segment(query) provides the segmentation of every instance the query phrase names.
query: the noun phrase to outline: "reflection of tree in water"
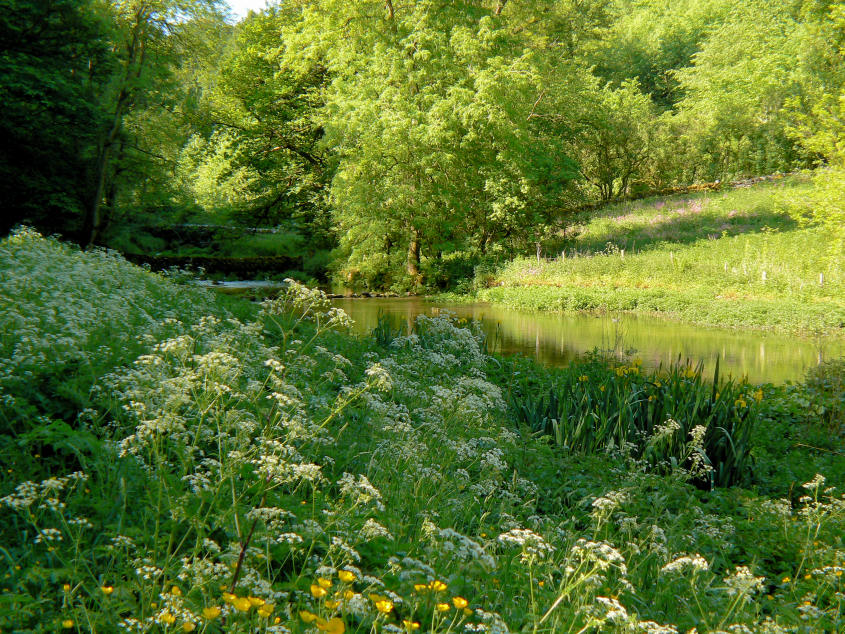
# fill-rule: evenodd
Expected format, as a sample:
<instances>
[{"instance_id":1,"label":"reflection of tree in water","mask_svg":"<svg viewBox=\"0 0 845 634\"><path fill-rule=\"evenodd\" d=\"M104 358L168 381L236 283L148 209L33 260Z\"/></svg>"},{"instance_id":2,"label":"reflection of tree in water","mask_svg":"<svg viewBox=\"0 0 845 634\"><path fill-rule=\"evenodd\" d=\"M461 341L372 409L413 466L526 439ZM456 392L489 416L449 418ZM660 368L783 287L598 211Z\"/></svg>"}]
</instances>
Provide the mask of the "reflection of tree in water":
<instances>
[{"instance_id":1,"label":"reflection of tree in water","mask_svg":"<svg viewBox=\"0 0 845 634\"><path fill-rule=\"evenodd\" d=\"M752 382L782 382L801 378L807 368L818 363L820 359L845 352L843 342L826 342L822 355L820 342L798 340L786 335L704 328L662 319L628 315L603 315L528 313L488 304L436 304L417 298L336 299L336 305L346 310L355 321L358 333L369 333L377 326L380 313L392 317L394 327L401 327L406 333L420 314L431 315L449 311L459 317L480 321L493 351L502 354L524 354L552 366L566 366L573 358L598 348L641 358L645 367L652 369L679 361L705 362L705 376L711 373L717 356L721 358L721 371L736 377L747 375Z\"/></svg>"}]
</instances>

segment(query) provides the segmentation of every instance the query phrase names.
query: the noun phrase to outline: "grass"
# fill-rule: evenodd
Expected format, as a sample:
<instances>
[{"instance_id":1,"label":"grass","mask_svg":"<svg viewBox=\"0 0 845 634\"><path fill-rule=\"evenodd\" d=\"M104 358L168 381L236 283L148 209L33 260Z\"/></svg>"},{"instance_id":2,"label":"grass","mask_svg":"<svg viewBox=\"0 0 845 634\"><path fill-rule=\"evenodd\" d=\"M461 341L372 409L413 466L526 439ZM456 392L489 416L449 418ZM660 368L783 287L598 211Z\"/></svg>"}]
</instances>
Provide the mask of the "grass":
<instances>
[{"instance_id":1,"label":"grass","mask_svg":"<svg viewBox=\"0 0 845 634\"><path fill-rule=\"evenodd\" d=\"M657 313L701 325L762 328L810 333L842 333L845 326L845 283L842 254L832 253L825 228L799 225L788 212L812 194L813 185L800 178L791 178L718 193L652 199L612 206L600 211L569 230L566 240L561 236L549 247L559 257L538 262L535 258L516 259L478 282L478 298L520 308L557 311L591 310Z\"/></svg>"},{"instance_id":2,"label":"grass","mask_svg":"<svg viewBox=\"0 0 845 634\"><path fill-rule=\"evenodd\" d=\"M820 367L805 383L778 387L720 383L718 396L689 367L655 376L597 357L583 365L550 371L527 359L488 357L477 324L421 317L410 335L382 325L375 335L357 338L347 334L348 320L318 292L293 284L281 296L258 305L215 296L150 273L103 252L84 253L24 231L0 242L0 351L2 358L0 417L0 627L3 631L274 632L622 632L843 630L845 532L842 363ZM685 436L693 422L726 428L748 458L741 487L701 477L723 448ZM683 415L683 431L660 418ZM600 423L616 411L614 430Z\"/></svg>"}]
</instances>

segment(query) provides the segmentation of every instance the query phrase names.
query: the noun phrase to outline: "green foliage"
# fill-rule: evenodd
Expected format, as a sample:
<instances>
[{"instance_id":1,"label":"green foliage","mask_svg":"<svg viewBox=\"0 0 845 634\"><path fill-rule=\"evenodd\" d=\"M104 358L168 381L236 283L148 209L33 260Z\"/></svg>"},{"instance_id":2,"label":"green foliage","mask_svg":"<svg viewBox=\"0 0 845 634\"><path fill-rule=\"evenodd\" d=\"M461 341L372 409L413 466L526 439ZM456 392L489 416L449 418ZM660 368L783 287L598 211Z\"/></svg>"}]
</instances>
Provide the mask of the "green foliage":
<instances>
[{"instance_id":1,"label":"green foliage","mask_svg":"<svg viewBox=\"0 0 845 634\"><path fill-rule=\"evenodd\" d=\"M98 4L84 0L33 0L22 2L4 1L0 6L0 39L4 44L0 56L0 91L3 95L4 116L0 122L0 195L4 210L0 228L1 235L22 220L38 224L49 231L79 231L88 188L88 165L96 147L96 136L104 114L96 98L94 86L108 76L114 60L108 49L108 28Z\"/></svg>"},{"instance_id":2,"label":"green foliage","mask_svg":"<svg viewBox=\"0 0 845 634\"><path fill-rule=\"evenodd\" d=\"M655 389L632 364L606 366L598 357L581 365L581 374L549 372L535 363L486 357L478 326L440 317L419 319L414 333L355 339L344 333L348 321L321 293L291 284L284 294L259 306L216 299L131 266L109 253L79 251L25 232L3 241L0 292L9 323L2 328L2 416L26 401L29 408L24 435L0 426L4 470L0 474L0 556L6 562L0 606L0 627L11 630L203 630L210 632L302 631L312 623L328 631L365 632L412 627L434 634L468 626L506 631L630 631L772 629L842 630L841 592L845 512L838 490L845 477L839 420L824 413L841 400L841 367L829 365L803 385L761 388L742 387L755 458L755 488L698 489L682 451L676 465L661 465L656 434L638 459L616 442L598 453L568 452L522 430L504 398L510 393L542 395L565 383L576 397L617 388L628 415L638 415L636 400L623 398L626 389ZM724 397L693 374L661 380L664 403L694 417ZM55 393L82 392L88 396L58 419L51 397L33 400L34 384L43 376L59 376ZM68 364L79 357L90 363L90 373L73 372Z\"/></svg>"}]
</instances>

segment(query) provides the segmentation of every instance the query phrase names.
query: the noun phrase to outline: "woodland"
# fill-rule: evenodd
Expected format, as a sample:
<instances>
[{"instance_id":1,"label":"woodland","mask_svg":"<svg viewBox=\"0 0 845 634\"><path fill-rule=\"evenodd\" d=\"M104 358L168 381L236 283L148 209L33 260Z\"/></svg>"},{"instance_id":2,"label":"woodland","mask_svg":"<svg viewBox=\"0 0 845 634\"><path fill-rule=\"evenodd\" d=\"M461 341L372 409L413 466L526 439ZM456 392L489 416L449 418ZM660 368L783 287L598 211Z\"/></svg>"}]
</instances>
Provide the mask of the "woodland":
<instances>
[{"instance_id":1,"label":"woodland","mask_svg":"<svg viewBox=\"0 0 845 634\"><path fill-rule=\"evenodd\" d=\"M586 206L695 184L811 169L819 187L786 210L799 219L828 225L832 251L842 252L845 79L845 6L833 0L676 0L470 0L284 0L235 22L224 4L200 0L5 0L0 25L0 87L6 112L0 123L0 193L3 234L19 223L87 245L101 245L131 254L286 256L299 279L369 290L415 291L452 286L486 261L539 252ZM197 227L235 231L236 239L174 244L173 233L197 231Z\"/></svg>"}]
</instances>

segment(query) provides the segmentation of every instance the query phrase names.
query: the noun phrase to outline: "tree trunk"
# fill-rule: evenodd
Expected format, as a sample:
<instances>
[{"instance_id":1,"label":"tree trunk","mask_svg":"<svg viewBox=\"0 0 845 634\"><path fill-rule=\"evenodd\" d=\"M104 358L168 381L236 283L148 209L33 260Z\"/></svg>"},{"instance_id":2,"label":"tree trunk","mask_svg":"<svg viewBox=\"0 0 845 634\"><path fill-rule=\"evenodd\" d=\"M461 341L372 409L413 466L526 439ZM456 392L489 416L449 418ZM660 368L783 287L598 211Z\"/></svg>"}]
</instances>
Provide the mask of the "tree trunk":
<instances>
[{"instance_id":1,"label":"tree trunk","mask_svg":"<svg viewBox=\"0 0 845 634\"><path fill-rule=\"evenodd\" d=\"M411 228L411 235L407 256L407 269L408 275L412 277L415 283L417 282L420 275L420 246L419 233L416 228Z\"/></svg>"},{"instance_id":2,"label":"tree trunk","mask_svg":"<svg viewBox=\"0 0 845 634\"><path fill-rule=\"evenodd\" d=\"M140 78L145 59L143 40L148 15L146 7L140 7L135 15L135 23L132 29L132 39L128 47L122 82L116 101L112 122L100 148L94 168L93 189L86 206L83 228L82 243L85 248L91 247L99 237L103 227L103 216L101 208L107 182L112 153L120 135L124 115L130 106L133 95L132 81Z\"/></svg>"}]
</instances>

